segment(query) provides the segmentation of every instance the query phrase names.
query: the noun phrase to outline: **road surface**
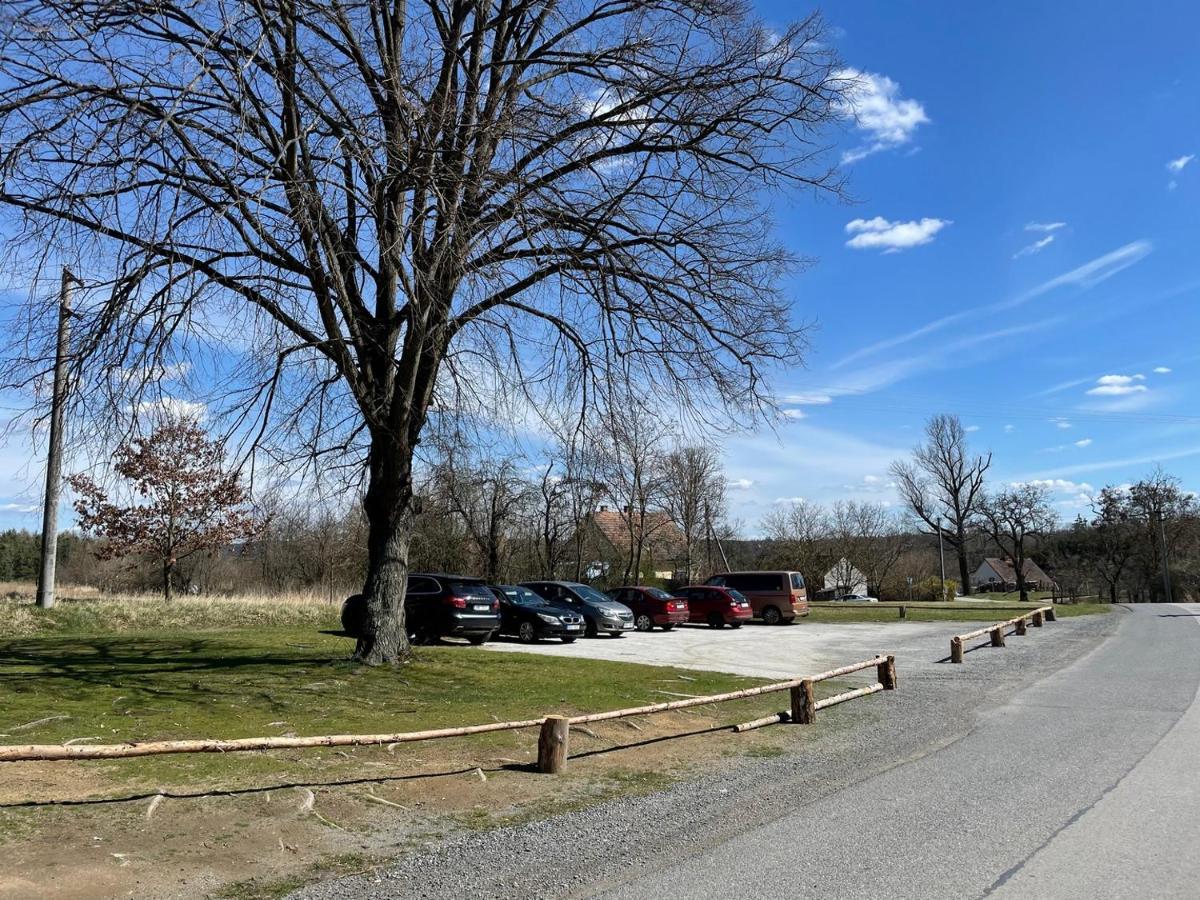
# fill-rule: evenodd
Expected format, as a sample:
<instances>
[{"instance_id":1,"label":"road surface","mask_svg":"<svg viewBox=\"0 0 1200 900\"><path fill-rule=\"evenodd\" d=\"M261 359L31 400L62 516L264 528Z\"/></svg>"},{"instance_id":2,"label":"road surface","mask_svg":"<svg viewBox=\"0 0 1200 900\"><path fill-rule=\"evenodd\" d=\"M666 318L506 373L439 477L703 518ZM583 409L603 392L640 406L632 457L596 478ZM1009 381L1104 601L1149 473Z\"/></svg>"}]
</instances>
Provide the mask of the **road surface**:
<instances>
[{"instance_id":1,"label":"road surface","mask_svg":"<svg viewBox=\"0 0 1200 900\"><path fill-rule=\"evenodd\" d=\"M1023 898L1194 897L1200 895L1200 776L1200 706L1195 699L1200 677L1200 606L1135 606L1112 638L1074 664L1024 690L988 714L961 740L827 797L773 823L748 831L703 853L597 892L605 898L793 898L799 896L854 898L1019 897Z\"/></svg>"},{"instance_id":2,"label":"road surface","mask_svg":"<svg viewBox=\"0 0 1200 900\"><path fill-rule=\"evenodd\" d=\"M841 727L779 759L744 759L736 766L650 796L626 798L551 819L437 841L377 872L303 888L298 898L582 897L699 900L703 898L1058 898L1193 897L1200 895L1200 780L1195 775L1200 759L1200 604L1119 608L1108 616L1061 620L998 649L970 651L963 666L941 662L953 625L843 626L840 648L827 645L844 662L860 649L899 651L901 690L836 708ZM820 657L818 630L742 628L756 671L807 671ZM663 654L699 654L706 634L657 645ZM593 643L631 653L637 644L628 639ZM727 667L727 647L711 646L714 668Z\"/></svg>"}]
</instances>

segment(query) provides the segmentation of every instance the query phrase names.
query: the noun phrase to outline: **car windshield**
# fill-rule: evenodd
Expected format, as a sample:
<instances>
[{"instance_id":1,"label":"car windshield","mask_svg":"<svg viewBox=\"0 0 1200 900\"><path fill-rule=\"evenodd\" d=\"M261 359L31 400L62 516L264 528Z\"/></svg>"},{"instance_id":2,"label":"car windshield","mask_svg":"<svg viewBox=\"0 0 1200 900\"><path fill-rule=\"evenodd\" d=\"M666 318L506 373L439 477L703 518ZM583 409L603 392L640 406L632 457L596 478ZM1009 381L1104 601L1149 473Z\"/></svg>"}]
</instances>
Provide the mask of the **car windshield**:
<instances>
[{"instance_id":1,"label":"car windshield","mask_svg":"<svg viewBox=\"0 0 1200 900\"><path fill-rule=\"evenodd\" d=\"M594 588L587 585L578 584L571 587L572 591L586 602L596 604L611 604L615 602L609 597Z\"/></svg>"},{"instance_id":2,"label":"car windshield","mask_svg":"<svg viewBox=\"0 0 1200 900\"><path fill-rule=\"evenodd\" d=\"M662 589L654 588L647 588L646 591L651 597L664 600L673 599L672 595Z\"/></svg>"},{"instance_id":3,"label":"car windshield","mask_svg":"<svg viewBox=\"0 0 1200 900\"><path fill-rule=\"evenodd\" d=\"M446 584L451 594L457 598L494 602L494 597L484 582L478 581L446 580Z\"/></svg>"},{"instance_id":4,"label":"car windshield","mask_svg":"<svg viewBox=\"0 0 1200 900\"><path fill-rule=\"evenodd\" d=\"M505 588L503 592L508 602L516 606L531 607L548 606L547 601L530 589L522 587Z\"/></svg>"},{"instance_id":5,"label":"car windshield","mask_svg":"<svg viewBox=\"0 0 1200 900\"><path fill-rule=\"evenodd\" d=\"M738 601L745 602L746 600L745 596L739 591L732 589L727 589L729 594L732 599Z\"/></svg>"}]
</instances>

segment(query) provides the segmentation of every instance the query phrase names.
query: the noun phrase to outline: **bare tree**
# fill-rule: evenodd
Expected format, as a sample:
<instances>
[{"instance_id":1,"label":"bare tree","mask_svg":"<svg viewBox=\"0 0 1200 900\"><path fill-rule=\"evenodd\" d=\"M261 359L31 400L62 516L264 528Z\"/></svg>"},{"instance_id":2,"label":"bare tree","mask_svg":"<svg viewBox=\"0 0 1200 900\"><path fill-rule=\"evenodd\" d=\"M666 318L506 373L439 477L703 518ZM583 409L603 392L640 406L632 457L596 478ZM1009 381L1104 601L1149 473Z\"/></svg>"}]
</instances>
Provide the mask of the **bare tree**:
<instances>
[{"instance_id":1,"label":"bare tree","mask_svg":"<svg viewBox=\"0 0 1200 900\"><path fill-rule=\"evenodd\" d=\"M839 585L852 584L852 570L858 570L864 578L868 592L878 592L898 560L911 546L911 538L882 504L852 501L840 501L834 505L830 518L830 538L839 561L835 564Z\"/></svg>"},{"instance_id":2,"label":"bare tree","mask_svg":"<svg viewBox=\"0 0 1200 900\"><path fill-rule=\"evenodd\" d=\"M112 502L108 492L86 474L76 474L67 479L78 497L74 503L80 528L104 539L96 551L102 559L141 554L152 556L161 567L164 598L169 601L173 595L175 570L180 561L199 553L215 550L254 534L259 524L245 507L248 497L236 474L223 471L224 447L208 440L202 428L195 421L167 421L145 438L136 438L118 448L113 456L113 471L127 486L128 503Z\"/></svg>"},{"instance_id":3,"label":"bare tree","mask_svg":"<svg viewBox=\"0 0 1200 900\"><path fill-rule=\"evenodd\" d=\"M977 519L1005 555L1012 560L1021 601L1028 601L1028 591L1024 573L1029 539L1046 534L1054 528L1057 522L1057 516L1050 502L1048 489L1041 485L1026 483L1012 486L992 495L985 495L979 504Z\"/></svg>"},{"instance_id":4,"label":"bare tree","mask_svg":"<svg viewBox=\"0 0 1200 900\"><path fill-rule=\"evenodd\" d=\"M971 457L967 449L966 432L958 415L936 415L926 424L926 442L914 449L912 461L895 461L891 467L901 497L916 518L935 536L939 532L956 553L962 590L966 594L970 593L970 571L967 554L972 521L982 499L985 474L991 463L991 453Z\"/></svg>"},{"instance_id":5,"label":"bare tree","mask_svg":"<svg viewBox=\"0 0 1200 900\"><path fill-rule=\"evenodd\" d=\"M707 539L709 526L723 518L725 509L725 475L720 453L710 446L685 446L668 452L663 459L663 504L668 514L683 534L684 542L686 580L690 582L695 576L695 563L701 542Z\"/></svg>"},{"instance_id":6,"label":"bare tree","mask_svg":"<svg viewBox=\"0 0 1200 900\"><path fill-rule=\"evenodd\" d=\"M137 407L178 360L212 362L192 384L248 446L362 465L368 526L367 622L354 656L373 665L407 656L403 606L414 499L413 455L431 413L494 406L489 397L568 392L581 404L616 381L699 414L760 410L771 401L765 378L772 365L798 361L805 341L776 285L796 261L774 239L760 198L788 187L838 192L841 175L824 161L823 128L841 117L851 88L816 16L779 30L768 29L739 2L704 0L278 0L217 4L161 0L11 0L0 14L0 203L19 219L5 227L18 264L35 267L43 247L70 258L85 281L75 323L76 418L111 400L105 415ZM33 300L26 333L12 337L3 384L26 387L47 370L54 304Z\"/></svg>"},{"instance_id":7,"label":"bare tree","mask_svg":"<svg viewBox=\"0 0 1200 900\"><path fill-rule=\"evenodd\" d=\"M666 499L665 441L660 422L646 411L634 397L627 397L624 402L610 408L602 444L602 468L607 494L623 514L625 535L623 583L640 584L643 558L656 533L664 528L669 520L663 515Z\"/></svg>"},{"instance_id":8,"label":"bare tree","mask_svg":"<svg viewBox=\"0 0 1200 900\"><path fill-rule=\"evenodd\" d=\"M809 588L809 596L822 589L825 574L838 559L829 539L831 527L828 512L818 504L805 501L796 501L776 508L765 516L760 527L765 536L775 544L777 549L771 556L771 564L793 568L801 572Z\"/></svg>"}]
</instances>

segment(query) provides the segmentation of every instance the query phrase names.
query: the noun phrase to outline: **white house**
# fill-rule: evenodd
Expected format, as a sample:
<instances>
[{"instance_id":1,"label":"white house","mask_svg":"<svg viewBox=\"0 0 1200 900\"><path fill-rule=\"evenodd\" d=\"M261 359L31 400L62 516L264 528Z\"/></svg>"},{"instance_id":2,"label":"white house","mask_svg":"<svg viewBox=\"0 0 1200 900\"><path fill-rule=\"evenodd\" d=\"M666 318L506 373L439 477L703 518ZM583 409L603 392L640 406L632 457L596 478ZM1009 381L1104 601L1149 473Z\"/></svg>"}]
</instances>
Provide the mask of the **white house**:
<instances>
[{"instance_id":1,"label":"white house","mask_svg":"<svg viewBox=\"0 0 1200 900\"><path fill-rule=\"evenodd\" d=\"M845 594L868 594L867 577L845 558L841 558L824 576L824 586L823 595L839 596Z\"/></svg>"}]
</instances>

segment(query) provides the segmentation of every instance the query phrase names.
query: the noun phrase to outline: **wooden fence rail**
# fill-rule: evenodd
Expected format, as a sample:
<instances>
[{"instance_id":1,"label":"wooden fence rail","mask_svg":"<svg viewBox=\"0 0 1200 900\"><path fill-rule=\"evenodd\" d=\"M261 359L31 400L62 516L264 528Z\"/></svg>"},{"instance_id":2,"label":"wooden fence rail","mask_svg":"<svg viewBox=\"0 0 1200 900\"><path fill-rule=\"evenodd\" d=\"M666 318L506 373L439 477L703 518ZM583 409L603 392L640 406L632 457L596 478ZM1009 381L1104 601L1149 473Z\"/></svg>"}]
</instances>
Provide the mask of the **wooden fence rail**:
<instances>
[{"instance_id":1,"label":"wooden fence rail","mask_svg":"<svg viewBox=\"0 0 1200 900\"><path fill-rule=\"evenodd\" d=\"M953 636L950 642L950 662L958 664L963 663L964 651L964 643L969 640L989 634L991 646L998 647L1005 646L1005 629L1011 626L1015 627L1014 633L1018 635L1027 634L1026 622L1031 622L1034 627L1042 627L1044 621L1056 621L1056 615L1053 606L1046 606L1034 610L1024 615L1000 622L991 624L967 633Z\"/></svg>"},{"instance_id":2,"label":"wooden fence rail","mask_svg":"<svg viewBox=\"0 0 1200 900\"><path fill-rule=\"evenodd\" d=\"M895 657L880 655L868 660L829 670L807 678L789 680L736 691L571 717L552 715L534 719L412 732L375 734L148 741L105 745L0 745L0 762L111 759L182 753L210 753L353 746L378 746L540 727L538 767L541 772L561 772L568 755L570 726L676 710L741 699L788 690L792 692L792 722L811 723L816 710L878 691L896 689ZM814 683L869 668L875 668L879 681L868 688L848 692L817 702L813 696ZM783 713L758 721L757 727L783 720ZM749 730L741 725L734 730Z\"/></svg>"}]
</instances>

